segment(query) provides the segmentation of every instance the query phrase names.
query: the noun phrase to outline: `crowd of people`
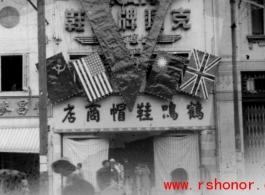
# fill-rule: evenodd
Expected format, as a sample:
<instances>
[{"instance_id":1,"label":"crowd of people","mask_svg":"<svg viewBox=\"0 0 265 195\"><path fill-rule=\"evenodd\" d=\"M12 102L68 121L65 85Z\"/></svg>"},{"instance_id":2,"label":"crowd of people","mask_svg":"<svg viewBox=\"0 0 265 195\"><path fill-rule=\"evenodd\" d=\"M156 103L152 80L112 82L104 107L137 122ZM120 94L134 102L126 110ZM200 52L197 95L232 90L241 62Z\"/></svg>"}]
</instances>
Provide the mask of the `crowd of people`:
<instances>
[{"instance_id":1,"label":"crowd of people","mask_svg":"<svg viewBox=\"0 0 265 195\"><path fill-rule=\"evenodd\" d=\"M83 171L82 170L82 164L80 163L78 163L74 172L67 177L65 189L64 187L63 191L63 195L93 195L95 194L95 190L92 184L85 180Z\"/></svg>"},{"instance_id":2,"label":"crowd of people","mask_svg":"<svg viewBox=\"0 0 265 195\"><path fill-rule=\"evenodd\" d=\"M122 163L115 161L115 159L105 160L102 163L102 168L97 171L97 182L99 187L102 194L110 194L109 190L116 190L116 193L127 195L150 195L151 186L150 177L150 171L147 164L138 164L135 168L126 158Z\"/></svg>"},{"instance_id":3,"label":"crowd of people","mask_svg":"<svg viewBox=\"0 0 265 195\"><path fill-rule=\"evenodd\" d=\"M112 159L103 161L102 166L96 173L96 178L97 184L99 188L99 192L97 192L92 184L85 180L83 171L82 170L82 164L78 163L74 172L67 176L66 185L63 190L63 195L128 195L151 195L151 187L152 187L150 174L151 175L148 165L144 163L138 163L136 166L125 159L121 163L112 158ZM176 182L185 182L189 181L188 173L185 169L181 168L177 168L171 172L171 181ZM196 194L191 190L187 190L175 189L171 194L190 195ZM202 180L210 180L210 174L205 167L202 176Z\"/></svg>"},{"instance_id":4,"label":"crowd of people","mask_svg":"<svg viewBox=\"0 0 265 195\"><path fill-rule=\"evenodd\" d=\"M25 176L21 177L9 177L4 179L0 179L0 195L29 195L30 193L28 182Z\"/></svg>"}]
</instances>

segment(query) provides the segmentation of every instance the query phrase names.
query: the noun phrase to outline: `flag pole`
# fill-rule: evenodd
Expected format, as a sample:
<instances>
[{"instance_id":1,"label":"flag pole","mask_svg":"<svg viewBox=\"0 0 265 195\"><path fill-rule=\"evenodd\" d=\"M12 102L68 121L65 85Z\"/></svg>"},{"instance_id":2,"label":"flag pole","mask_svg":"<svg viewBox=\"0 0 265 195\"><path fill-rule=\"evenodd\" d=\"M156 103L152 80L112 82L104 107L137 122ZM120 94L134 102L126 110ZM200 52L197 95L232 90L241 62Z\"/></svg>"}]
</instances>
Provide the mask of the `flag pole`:
<instances>
[{"instance_id":1,"label":"flag pole","mask_svg":"<svg viewBox=\"0 0 265 195\"><path fill-rule=\"evenodd\" d=\"M45 29L45 0L37 0L37 8L38 32L38 50L39 72L39 143L40 151L39 158L40 162L39 194L42 195L48 195L48 157L47 159L48 151L48 137L47 114L47 81L46 58L46 49L45 40L46 36Z\"/></svg>"}]
</instances>

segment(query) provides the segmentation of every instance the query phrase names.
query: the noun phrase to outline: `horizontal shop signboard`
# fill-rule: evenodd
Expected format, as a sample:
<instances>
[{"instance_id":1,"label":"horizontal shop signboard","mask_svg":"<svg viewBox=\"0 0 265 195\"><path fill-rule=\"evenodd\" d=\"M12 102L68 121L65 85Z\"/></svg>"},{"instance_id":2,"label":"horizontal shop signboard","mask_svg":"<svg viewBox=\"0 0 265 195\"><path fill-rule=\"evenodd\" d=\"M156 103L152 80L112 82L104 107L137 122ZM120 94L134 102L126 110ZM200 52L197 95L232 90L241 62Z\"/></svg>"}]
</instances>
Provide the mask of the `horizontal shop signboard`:
<instances>
[{"instance_id":1,"label":"horizontal shop signboard","mask_svg":"<svg viewBox=\"0 0 265 195\"><path fill-rule=\"evenodd\" d=\"M129 112L120 96L111 96L103 99L93 104L88 103L84 98L73 98L63 102L54 106L54 111L53 126L57 132L68 130L70 132L75 130L82 132L97 131L109 129L115 131L122 131L126 129L133 130L152 130L188 129L195 130L206 129L214 126L214 117L213 100L212 95L206 100L191 97L183 95L179 95L174 97L172 101L163 100L149 96L139 96L132 112Z\"/></svg>"},{"instance_id":2,"label":"horizontal shop signboard","mask_svg":"<svg viewBox=\"0 0 265 195\"><path fill-rule=\"evenodd\" d=\"M39 115L39 98L37 97L27 97L21 98L4 97L0 98L0 118L22 117L38 117ZM48 117L51 117L52 115L52 107L50 103L47 103L47 107Z\"/></svg>"}]
</instances>

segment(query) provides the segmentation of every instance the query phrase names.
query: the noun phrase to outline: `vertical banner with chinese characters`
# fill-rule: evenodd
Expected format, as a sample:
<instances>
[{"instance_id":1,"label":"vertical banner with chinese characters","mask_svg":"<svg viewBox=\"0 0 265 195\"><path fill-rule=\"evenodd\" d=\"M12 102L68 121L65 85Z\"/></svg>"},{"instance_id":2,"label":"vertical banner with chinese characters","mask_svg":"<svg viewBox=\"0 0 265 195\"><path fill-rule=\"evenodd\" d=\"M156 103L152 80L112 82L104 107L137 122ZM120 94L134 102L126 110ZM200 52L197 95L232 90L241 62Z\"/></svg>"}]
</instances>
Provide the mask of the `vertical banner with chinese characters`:
<instances>
[{"instance_id":1,"label":"vertical banner with chinese characters","mask_svg":"<svg viewBox=\"0 0 265 195\"><path fill-rule=\"evenodd\" d=\"M186 129L193 130L200 129L214 129L214 120L212 95L211 94L208 100L204 100L183 95L178 97L174 96L171 101L163 100L149 96L139 96L136 102L135 108L132 113L126 109L126 105L119 96L111 96L101 100L94 104L90 104L85 101L84 98L74 98L54 106L54 116L56 119L54 129L64 130L85 129L91 131L94 129L115 129L124 128L128 129L141 128L156 128L153 130L163 130L163 128Z\"/></svg>"}]
</instances>

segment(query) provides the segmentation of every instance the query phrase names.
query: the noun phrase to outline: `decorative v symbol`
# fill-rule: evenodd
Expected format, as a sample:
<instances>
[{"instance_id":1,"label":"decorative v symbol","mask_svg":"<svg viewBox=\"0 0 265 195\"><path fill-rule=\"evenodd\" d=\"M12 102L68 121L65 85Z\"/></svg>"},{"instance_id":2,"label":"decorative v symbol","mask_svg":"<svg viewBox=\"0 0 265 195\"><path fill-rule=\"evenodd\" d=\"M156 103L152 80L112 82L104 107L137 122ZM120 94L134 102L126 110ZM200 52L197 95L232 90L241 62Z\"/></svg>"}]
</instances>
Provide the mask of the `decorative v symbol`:
<instances>
[{"instance_id":1,"label":"decorative v symbol","mask_svg":"<svg viewBox=\"0 0 265 195\"><path fill-rule=\"evenodd\" d=\"M138 94L142 83L145 78L146 70L147 69L149 60L155 48L158 36L159 36L166 14L170 4L171 4L171 0L159 0L159 6L155 18L153 25L148 35L147 40L140 59L140 62L136 67L130 55L129 51L126 47L116 25L112 15L109 10L109 6L110 0L80 0L82 5L86 12L88 19L97 38L104 54L111 68L111 71L114 77L123 99L126 104L129 111L132 111Z\"/></svg>"}]
</instances>

